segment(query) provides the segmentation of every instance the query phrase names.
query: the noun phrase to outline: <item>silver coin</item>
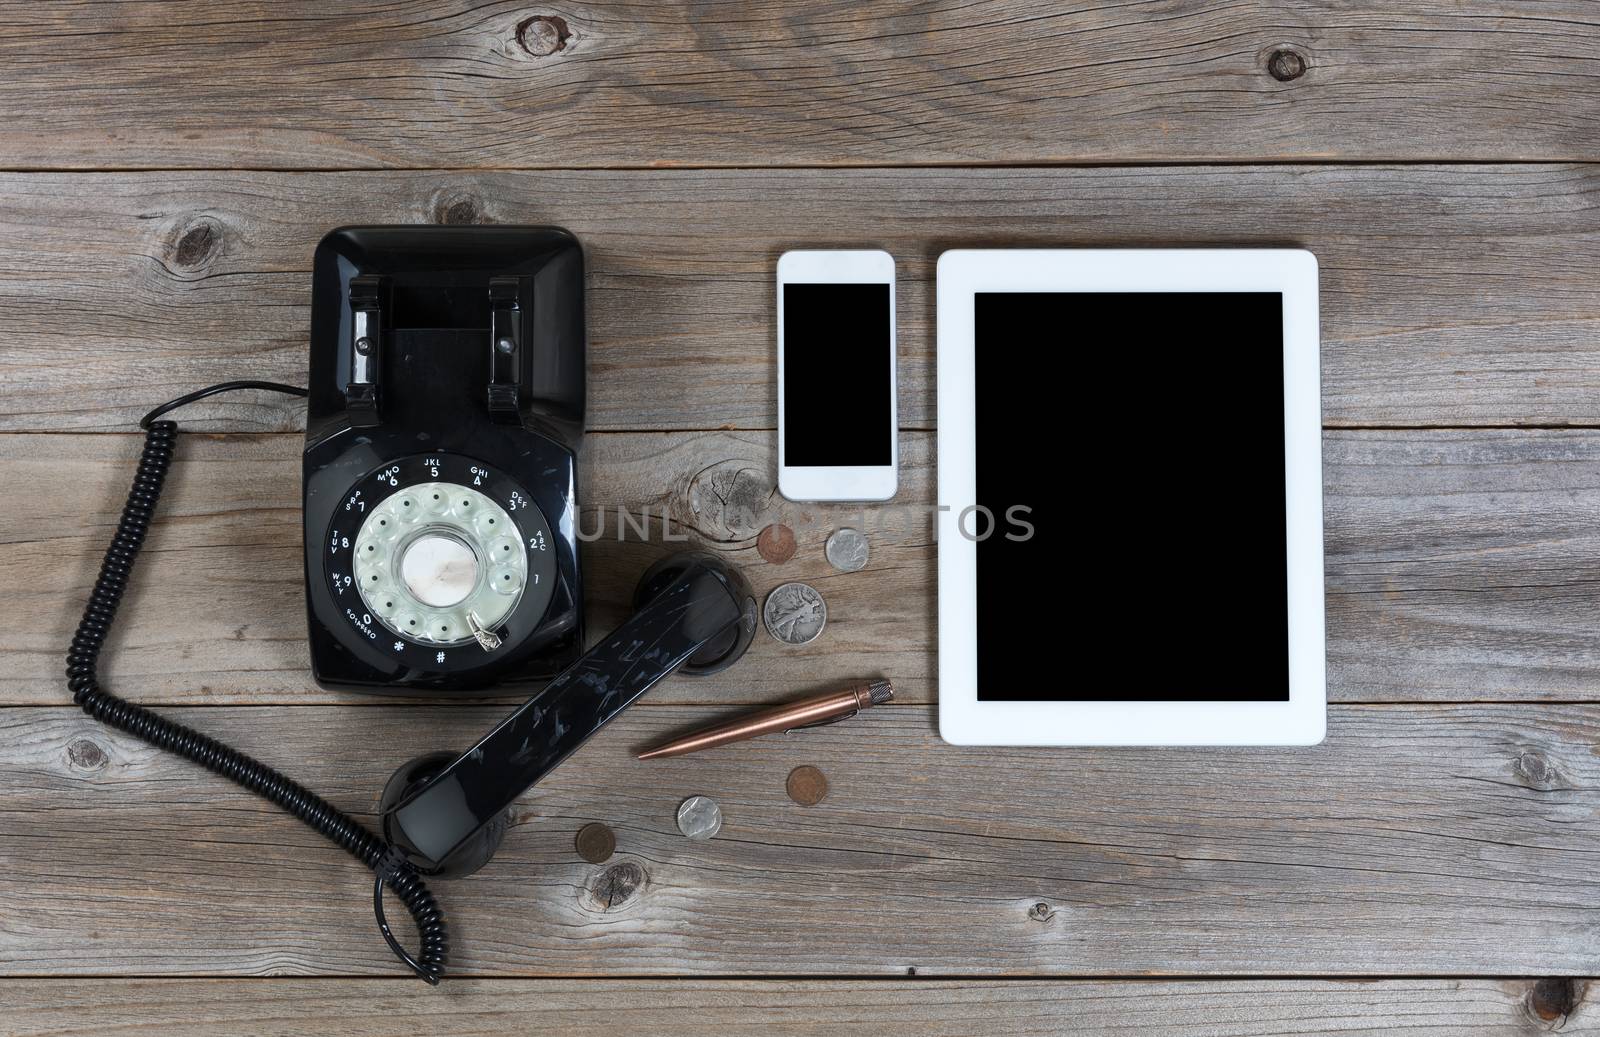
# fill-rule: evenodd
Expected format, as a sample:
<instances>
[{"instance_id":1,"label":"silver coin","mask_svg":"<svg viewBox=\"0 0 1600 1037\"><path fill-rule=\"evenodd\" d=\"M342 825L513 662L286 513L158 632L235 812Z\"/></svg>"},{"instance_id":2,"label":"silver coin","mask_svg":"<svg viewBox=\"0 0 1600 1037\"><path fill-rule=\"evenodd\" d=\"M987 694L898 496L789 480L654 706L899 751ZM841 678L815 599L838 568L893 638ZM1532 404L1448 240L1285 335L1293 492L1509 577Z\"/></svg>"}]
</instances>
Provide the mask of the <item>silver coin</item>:
<instances>
[{"instance_id":1,"label":"silver coin","mask_svg":"<svg viewBox=\"0 0 1600 1037\"><path fill-rule=\"evenodd\" d=\"M802 645L817 639L825 625L827 613L826 604L819 592L809 585L797 581L781 585L770 592L764 604L763 619L768 632L779 641L792 645Z\"/></svg>"},{"instance_id":2,"label":"silver coin","mask_svg":"<svg viewBox=\"0 0 1600 1037\"><path fill-rule=\"evenodd\" d=\"M714 800L702 795L695 795L683 801L677 811L677 824L680 831L685 837L694 840L706 840L715 836L720 829L722 822L720 808Z\"/></svg>"},{"instance_id":3,"label":"silver coin","mask_svg":"<svg viewBox=\"0 0 1600 1037\"><path fill-rule=\"evenodd\" d=\"M859 571L866 566L869 556L869 544L864 534L854 528L844 527L834 532L826 542L825 553L827 559L836 569L846 572Z\"/></svg>"}]
</instances>

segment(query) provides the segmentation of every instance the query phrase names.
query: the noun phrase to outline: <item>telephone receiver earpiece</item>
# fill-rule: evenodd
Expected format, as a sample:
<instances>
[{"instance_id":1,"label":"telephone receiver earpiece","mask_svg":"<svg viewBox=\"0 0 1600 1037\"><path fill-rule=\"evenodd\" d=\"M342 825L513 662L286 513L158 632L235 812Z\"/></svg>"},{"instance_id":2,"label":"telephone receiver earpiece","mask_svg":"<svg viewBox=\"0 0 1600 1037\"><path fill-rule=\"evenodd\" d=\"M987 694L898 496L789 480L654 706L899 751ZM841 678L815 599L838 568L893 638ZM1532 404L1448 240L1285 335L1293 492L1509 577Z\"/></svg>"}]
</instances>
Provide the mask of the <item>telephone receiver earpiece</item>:
<instances>
[{"instance_id":1,"label":"telephone receiver earpiece","mask_svg":"<svg viewBox=\"0 0 1600 1037\"><path fill-rule=\"evenodd\" d=\"M464 753L434 752L408 762L387 781L380 807L384 835L423 874L457 877L473 873L490 859L504 835L508 806L619 713L666 676L678 670L693 676L718 672L738 660L750 646L758 620L755 596L739 569L713 555L685 551L660 560L644 574L635 591L633 615Z\"/></svg>"}]
</instances>

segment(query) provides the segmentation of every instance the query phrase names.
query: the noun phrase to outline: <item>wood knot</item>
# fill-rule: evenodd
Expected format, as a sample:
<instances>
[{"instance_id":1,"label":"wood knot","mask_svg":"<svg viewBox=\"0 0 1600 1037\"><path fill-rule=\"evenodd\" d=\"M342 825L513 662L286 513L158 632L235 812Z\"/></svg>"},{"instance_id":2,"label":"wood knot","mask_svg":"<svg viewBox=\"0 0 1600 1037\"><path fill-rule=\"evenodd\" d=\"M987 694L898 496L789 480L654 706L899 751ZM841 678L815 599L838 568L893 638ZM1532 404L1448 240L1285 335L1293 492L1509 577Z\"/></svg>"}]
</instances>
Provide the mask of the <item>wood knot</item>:
<instances>
[{"instance_id":1,"label":"wood knot","mask_svg":"<svg viewBox=\"0 0 1600 1037\"><path fill-rule=\"evenodd\" d=\"M170 265L173 269L187 271L199 269L211 262L221 251L224 237L221 225L211 217L198 217L177 229L169 246Z\"/></svg>"},{"instance_id":2,"label":"wood knot","mask_svg":"<svg viewBox=\"0 0 1600 1037\"><path fill-rule=\"evenodd\" d=\"M631 861L624 861L608 867L597 876L587 888L588 899L594 908L601 911L619 910L635 897L648 881L647 873L640 865Z\"/></svg>"},{"instance_id":3,"label":"wood knot","mask_svg":"<svg viewBox=\"0 0 1600 1037\"><path fill-rule=\"evenodd\" d=\"M1570 1016L1581 1002L1583 994L1579 981L1565 977L1548 977L1535 982L1527 997L1527 1007L1534 1016L1546 1022L1560 1022Z\"/></svg>"},{"instance_id":4,"label":"wood knot","mask_svg":"<svg viewBox=\"0 0 1600 1037\"><path fill-rule=\"evenodd\" d=\"M1535 750L1528 750L1519 754L1513 762L1513 772L1522 783L1539 790L1548 791L1556 787L1560 782L1559 772L1544 754Z\"/></svg>"},{"instance_id":5,"label":"wood knot","mask_svg":"<svg viewBox=\"0 0 1600 1037\"><path fill-rule=\"evenodd\" d=\"M454 192L446 193L442 192L433 199L431 218L435 224L458 226L465 226L482 224L492 222L487 216L480 200L474 195Z\"/></svg>"},{"instance_id":6,"label":"wood knot","mask_svg":"<svg viewBox=\"0 0 1600 1037\"><path fill-rule=\"evenodd\" d=\"M108 761L108 755L98 744L87 738L77 738L66 747L66 755L70 766L75 769L85 771L95 771L104 767Z\"/></svg>"},{"instance_id":7,"label":"wood knot","mask_svg":"<svg viewBox=\"0 0 1600 1037\"><path fill-rule=\"evenodd\" d=\"M541 15L527 18L519 23L516 30L516 38L519 45L525 52L536 57L546 57L564 50L573 35L565 19L555 15Z\"/></svg>"},{"instance_id":8,"label":"wood knot","mask_svg":"<svg viewBox=\"0 0 1600 1037\"><path fill-rule=\"evenodd\" d=\"M688 525L710 540L726 543L744 541L756 536L767 523L776 489L765 465L743 460L725 460L703 469L690 478L687 496L690 512Z\"/></svg>"},{"instance_id":9,"label":"wood knot","mask_svg":"<svg viewBox=\"0 0 1600 1037\"><path fill-rule=\"evenodd\" d=\"M1310 66L1305 54L1296 48L1282 47L1273 50L1267 58L1266 67L1270 75L1279 82L1290 82L1303 76Z\"/></svg>"},{"instance_id":10,"label":"wood knot","mask_svg":"<svg viewBox=\"0 0 1600 1037\"><path fill-rule=\"evenodd\" d=\"M1029 919L1036 922L1047 922L1053 917L1054 912L1050 904L1046 902L1037 902L1030 907L1027 913Z\"/></svg>"}]
</instances>

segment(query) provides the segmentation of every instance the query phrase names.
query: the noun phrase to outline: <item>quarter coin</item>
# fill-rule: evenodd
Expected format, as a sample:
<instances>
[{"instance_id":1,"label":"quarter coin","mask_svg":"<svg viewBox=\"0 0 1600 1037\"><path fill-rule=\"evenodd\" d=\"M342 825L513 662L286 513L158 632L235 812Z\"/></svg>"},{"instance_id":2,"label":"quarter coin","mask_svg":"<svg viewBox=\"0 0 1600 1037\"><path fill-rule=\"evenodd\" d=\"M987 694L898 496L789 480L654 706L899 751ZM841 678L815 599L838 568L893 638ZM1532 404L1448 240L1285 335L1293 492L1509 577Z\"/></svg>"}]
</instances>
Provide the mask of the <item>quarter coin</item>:
<instances>
[{"instance_id":1,"label":"quarter coin","mask_svg":"<svg viewBox=\"0 0 1600 1037\"><path fill-rule=\"evenodd\" d=\"M869 554L869 546L865 535L853 528L845 527L839 529L830 536L825 545L825 555L830 564L840 571L850 572L859 571L867 565Z\"/></svg>"},{"instance_id":2,"label":"quarter coin","mask_svg":"<svg viewBox=\"0 0 1600 1037\"><path fill-rule=\"evenodd\" d=\"M827 618L826 602L818 591L805 583L791 582L779 586L770 592L763 607L763 621L769 633L778 640L788 645L803 645L815 640L821 633Z\"/></svg>"},{"instance_id":3,"label":"quarter coin","mask_svg":"<svg viewBox=\"0 0 1600 1037\"><path fill-rule=\"evenodd\" d=\"M715 836L720 829L722 821L720 808L714 800L700 794L684 799L677 811L677 824L680 831L685 837L694 840L707 840Z\"/></svg>"}]
</instances>

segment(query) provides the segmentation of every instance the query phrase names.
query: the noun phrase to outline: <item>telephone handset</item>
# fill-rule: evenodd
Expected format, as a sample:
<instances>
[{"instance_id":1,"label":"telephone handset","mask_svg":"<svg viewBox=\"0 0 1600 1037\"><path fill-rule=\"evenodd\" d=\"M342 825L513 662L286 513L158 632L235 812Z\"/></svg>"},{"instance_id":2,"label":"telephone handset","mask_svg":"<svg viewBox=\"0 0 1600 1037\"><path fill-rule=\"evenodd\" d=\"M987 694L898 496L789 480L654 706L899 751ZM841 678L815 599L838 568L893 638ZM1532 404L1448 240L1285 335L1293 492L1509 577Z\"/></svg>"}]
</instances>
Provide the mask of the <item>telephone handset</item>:
<instances>
[{"instance_id":1,"label":"telephone handset","mask_svg":"<svg viewBox=\"0 0 1600 1037\"><path fill-rule=\"evenodd\" d=\"M585 653L577 535L576 454L582 434L584 391L583 268L577 239L554 227L363 227L332 231L314 255L310 389L245 380L208 387L155 408L140 422L147 435L136 478L67 658L69 687L86 713L219 773L276 803L350 852L375 872L374 909L389 947L430 984L442 977L449 949L444 917L420 875L461 876L480 868L500 842L509 805L623 709L671 672L714 673L742 657L756 631L756 598L737 569L713 555L685 552L662 559L639 581L633 617ZM161 415L204 397L241 388L309 396L303 469L307 614L314 677L323 687L424 694L466 692L554 675L549 683L463 754L432 753L402 766L383 789L381 837L280 773L229 747L102 690L96 665L170 466L178 426ZM401 946L382 915L385 885L406 905L418 928L422 950L414 957Z\"/></svg>"}]
</instances>

